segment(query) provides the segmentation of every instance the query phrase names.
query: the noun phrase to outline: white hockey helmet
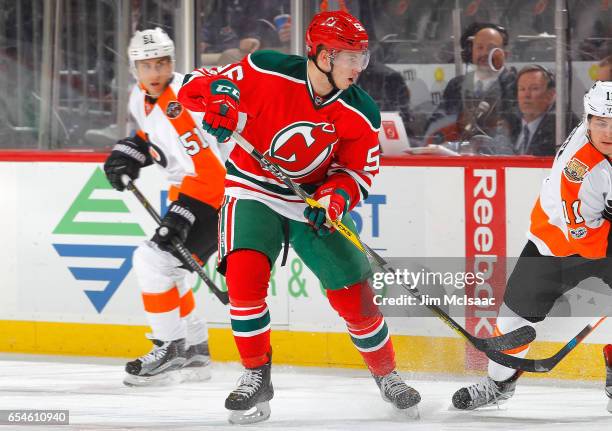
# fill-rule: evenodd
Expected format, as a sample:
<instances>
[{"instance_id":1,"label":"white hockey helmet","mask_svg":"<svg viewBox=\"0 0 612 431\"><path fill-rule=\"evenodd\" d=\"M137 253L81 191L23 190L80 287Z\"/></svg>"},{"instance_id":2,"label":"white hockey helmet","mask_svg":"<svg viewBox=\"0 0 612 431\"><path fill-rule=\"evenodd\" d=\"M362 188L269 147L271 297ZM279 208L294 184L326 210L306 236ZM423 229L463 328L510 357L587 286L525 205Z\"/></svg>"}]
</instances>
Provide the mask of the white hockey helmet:
<instances>
[{"instance_id":1,"label":"white hockey helmet","mask_svg":"<svg viewBox=\"0 0 612 431\"><path fill-rule=\"evenodd\" d=\"M159 27L153 29L148 29L140 31L136 31L130 41L128 48L128 55L132 72L136 77L135 61L163 57L170 57L174 63L175 48L174 44L166 32Z\"/></svg>"},{"instance_id":2,"label":"white hockey helmet","mask_svg":"<svg viewBox=\"0 0 612 431\"><path fill-rule=\"evenodd\" d=\"M589 91L584 95L584 114L586 119L588 115L593 115L595 116L612 118L612 81L596 81Z\"/></svg>"}]
</instances>

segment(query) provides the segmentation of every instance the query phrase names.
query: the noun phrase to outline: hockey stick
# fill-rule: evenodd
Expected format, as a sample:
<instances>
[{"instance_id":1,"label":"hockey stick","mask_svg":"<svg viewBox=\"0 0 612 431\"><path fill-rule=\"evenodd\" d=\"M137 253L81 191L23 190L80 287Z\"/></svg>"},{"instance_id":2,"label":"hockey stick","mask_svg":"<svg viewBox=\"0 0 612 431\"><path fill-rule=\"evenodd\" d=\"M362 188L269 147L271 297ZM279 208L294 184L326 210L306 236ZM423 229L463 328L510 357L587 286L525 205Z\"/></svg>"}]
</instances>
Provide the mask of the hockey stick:
<instances>
[{"instance_id":1,"label":"hockey stick","mask_svg":"<svg viewBox=\"0 0 612 431\"><path fill-rule=\"evenodd\" d=\"M525 326L502 336L487 338L480 338L471 335L444 311L436 305L425 302L425 306L445 322L448 326L470 342L477 349L483 351L497 351L515 348L529 343L535 339L536 334L534 329L530 326ZM270 172L310 206L317 208L323 207L307 193L277 166L258 151L244 138L237 132L233 132L232 137L242 148L259 162L264 169ZM395 273L394 269L379 255L366 244L360 241L358 237L340 221L335 221L331 224L357 248L363 252L387 272ZM398 283L416 298L421 298L422 294L414 287Z\"/></svg>"},{"instance_id":2,"label":"hockey stick","mask_svg":"<svg viewBox=\"0 0 612 431\"><path fill-rule=\"evenodd\" d=\"M222 304L227 305L229 301L228 293L222 291L213 283L193 257L180 239L174 236L171 240L173 246L182 258L183 262L196 272ZM161 225L161 218L154 208L153 208L148 200L128 177L124 176L123 180L128 190L130 190L147 211L151 215L158 225Z\"/></svg>"},{"instance_id":3,"label":"hockey stick","mask_svg":"<svg viewBox=\"0 0 612 431\"><path fill-rule=\"evenodd\" d=\"M519 375L525 372L543 373L551 371L557 365L576 347L592 332L608 317L604 316L592 321L587 325L559 351L551 357L540 359L530 359L520 358L504 354L505 353L491 351L485 352L490 359L504 366L519 370Z\"/></svg>"}]
</instances>

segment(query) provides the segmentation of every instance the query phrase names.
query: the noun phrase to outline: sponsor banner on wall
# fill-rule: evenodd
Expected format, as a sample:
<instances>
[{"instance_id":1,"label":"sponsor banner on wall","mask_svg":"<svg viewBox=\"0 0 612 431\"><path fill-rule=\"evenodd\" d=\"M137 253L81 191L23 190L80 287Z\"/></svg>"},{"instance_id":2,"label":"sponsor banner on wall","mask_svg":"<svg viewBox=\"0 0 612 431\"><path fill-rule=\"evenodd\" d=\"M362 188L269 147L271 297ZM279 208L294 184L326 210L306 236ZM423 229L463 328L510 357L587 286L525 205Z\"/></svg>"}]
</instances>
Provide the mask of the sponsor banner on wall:
<instances>
[{"instance_id":1,"label":"sponsor banner on wall","mask_svg":"<svg viewBox=\"0 0 612 431\"><path fill-rule=\"evenodd\" d=\"M0 312L0 320L34 320L38 321L146 325L139 289L131 261L132 251L153 234L155 223L131 193L113 191L106 181L99 163L76 163L44 162L22 163L2 162L0 169L7 211L0 212L0 221L9 228L7 245L0 252L5 274ZM384 257L410 257L427 266L426 258L467 256L473 259L466 268L477 265L485 269L492 265L488 283L492 290L507 276L503 260L494 261L508 249L520 251L525 240L524 233L531 203L547 170L537 169L500 168L492 161L488 168L470 168L458 167L383 166L369 197L354 210L353 216L362 239ZM280 268L280 259L273 268L268 298L273 326L308 331L345 331L344 324L329 305L319 282L291 249L287 265ZM389 325L393 333L410 335L454 337L455 333L436 318L413 317L395 309ZM193 286L201 314L212 324L225 325L229 323L227 310L194 275ZM163 176L154 168L144 169L137 183L156 209L163 212L168 205ZM473 307L465 310L470 319L456 318L478 336L488 336L494 323L495 309ZM561 341L581 326L566 319L538 330L539 338ZM221 289L225 289L225 280L213 269L214 256L204 269ZM589 339L606 341L606 333L601 330ZM485 296L488 287L468 292L474 296ZM463 316L460 310L452 310L455 316ZM476 365L474 353L469 362Z\"/></svg>"},{"instance_id":2,"label":"sponsor banner on wall","mask_svg":"<svg viewBox=\"0 0 612 431\"><path fill-rule=\"evenodd\" d=\"M484 279L483 283L466 285L466 293L468 297L484 299L489 298L502 298L505 289L506 273L506 218L505 169L500 167L478 168L466 167L465 172L465 240L466 272L481 273ZM491 304L466 306L466 328L471 334L483 338L494 337L495 320L500 304L498 300ZM466 369L476 370L483 369L486 362L486 356L469 345L466 348Z\"/></svg>"},{"instance_id":3,"label":"sponsor banner on wall","mask_svg":"<svg viewBox=\"0 0 612 431\"><path fill-rule=\"evenodd\" d=\"M132 266L132 253L141 242L151 236L155 227L151 218L131 194L116 192L107 182L99 163L15 163L3 163L4 167L17 166L12 172L20 186L20 195L28 198L17 201L21 217L9 223L15 224L19 239L16 245L17 265L10 289L15 296L14 302L0 304L0 319L145 325L138 285ZM463 208L461 193L461 169L406 168L384 167L367 199L351 213L362 239L383 256L462 254L463 249L462 220L457 218L449 220L443 207L433 205L433 201L444 192L447 203L458 208ZM272 274L268 299L273 324L303 330L344 330L344 324L331 308L317 279L291 249L285 268L276 262ZM156 208L163 213L168 205L163 177L155 168L143 170L138 185ZM212 323L225 324L229 322L227 311L194 275L193 284L201 313ZM396 319L396 331L432 336L439 328L428 319L416 326L407 319ZM225 289L225 281L212 267L214 256L204 269L221 289Z\"/></svg>"}]
</instances>

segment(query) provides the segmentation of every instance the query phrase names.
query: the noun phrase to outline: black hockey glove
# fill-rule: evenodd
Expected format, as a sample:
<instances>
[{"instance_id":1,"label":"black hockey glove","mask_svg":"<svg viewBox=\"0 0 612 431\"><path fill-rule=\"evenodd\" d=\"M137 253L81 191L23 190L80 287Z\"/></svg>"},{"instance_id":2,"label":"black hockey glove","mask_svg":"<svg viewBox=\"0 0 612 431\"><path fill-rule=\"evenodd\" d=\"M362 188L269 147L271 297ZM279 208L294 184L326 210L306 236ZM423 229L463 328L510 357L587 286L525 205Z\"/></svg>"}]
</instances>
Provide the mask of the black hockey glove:
<instances>
[{"instance_id":1,"label":"black hockey glove","mask_svg":"<svg viewBox=\"0 0 612 431\"><path fill-rule=\"evenodd\" d=\"M196 218L193 212L187 206L183 204L180 199L171 204L158 229L152 239L159 247L162 250L171 252L173 250L172 243L173 238L178 238L184 243L186 240L190 230L195 222Z\"/></svg>"},{"instance_id":2,"label":"black hockey glove","mask_svg":"<svg viewBox=\"0 0 612 431\"><path fill-rule=\"evenodd\" d=\"M118 191L122 191L126 188L122 180L122 175L127 175L130 179L134 180L138 178L140 169L145 166L148 166L152 161L146 147L146 142L137 136L133 138L126 138L118 141L112 150L104 165L104 170L107 178L112 187Z\"/></svg>"},{"instance_id":3,"label":"black hockey glove","mask_svg":"<svg viewBox=\"0 0 612 431\"><path fill-rule=\"evenodd\" d=\"M612 222L612 198L611 200L607 200L604 210L602 214L603 217L611 222Z\"/></svg>"}]
</instances>

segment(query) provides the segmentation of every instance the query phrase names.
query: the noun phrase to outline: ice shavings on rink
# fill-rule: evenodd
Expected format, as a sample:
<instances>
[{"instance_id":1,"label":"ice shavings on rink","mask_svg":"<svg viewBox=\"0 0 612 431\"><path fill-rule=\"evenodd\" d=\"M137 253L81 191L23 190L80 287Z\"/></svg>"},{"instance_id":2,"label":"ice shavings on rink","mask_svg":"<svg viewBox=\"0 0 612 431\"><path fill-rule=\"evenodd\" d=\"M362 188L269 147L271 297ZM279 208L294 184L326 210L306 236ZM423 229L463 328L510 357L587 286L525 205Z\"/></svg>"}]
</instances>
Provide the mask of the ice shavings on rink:
<instances>
[{"instance_id":1,"label":"ice shavings on rink","mask_svg":"<svg viewBox=\"0 0 612 431\"><path fill-rule=\"evenodd\" d=\"M500 408L471 412L456 411L449 407L452 393L466 382L473 382L474 378L458 381L426 380L403 373L410 384L420 391L423 400L420 405L420 420L406 420L393 411L390 405L382 401L372 378L363 371L275 366L271 372L276 396L271 402L272 414L269 421L246 427L251 430L390 430L408 429L412 431L437 430L529 431L534 430L612 430L612 416L605 408L607 402L601 384L556 387L549 384L534 384L526 380L518 385L515 397ZM200 383L191 383L161 388L129 388L122 385L123 367L120 361L110 365L94 360L90 363L59 362L46 357L44 362L9 358L0 360L0 409L70 409L70 426L47 427L21 426L14 429L104 430L236 430L237 426L228 425L223 401L240 376L240 367L236 364L214 364L212 381Z\"/></svg>"}]
</instances>

